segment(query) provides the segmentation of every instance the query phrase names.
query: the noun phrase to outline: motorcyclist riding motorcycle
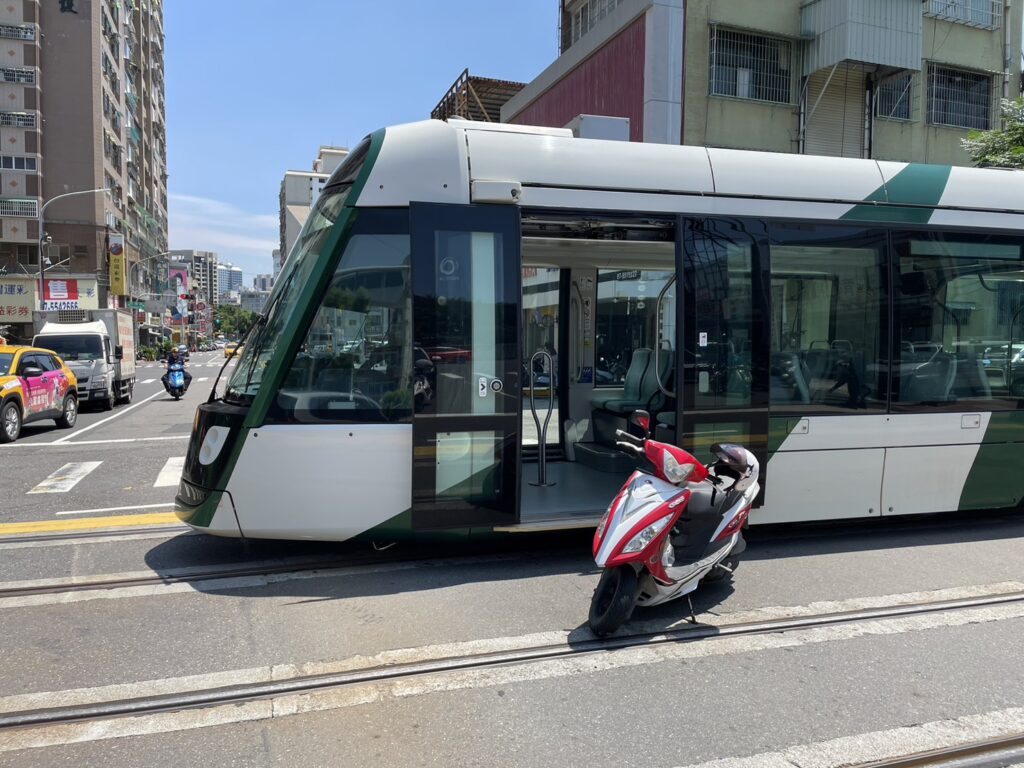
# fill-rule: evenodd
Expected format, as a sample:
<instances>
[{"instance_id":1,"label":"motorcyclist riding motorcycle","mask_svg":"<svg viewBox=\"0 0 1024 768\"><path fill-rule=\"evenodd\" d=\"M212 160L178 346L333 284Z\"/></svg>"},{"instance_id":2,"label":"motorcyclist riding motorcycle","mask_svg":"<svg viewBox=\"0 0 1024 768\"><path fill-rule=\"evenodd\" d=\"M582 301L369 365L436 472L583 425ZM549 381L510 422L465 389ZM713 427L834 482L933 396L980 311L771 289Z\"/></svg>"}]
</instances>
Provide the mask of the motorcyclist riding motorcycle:
<instances>
[{"instance_id":1,"label":"motorcyclist riding motorcycle","mask_svg":"<svg viewBox=\"0 0 1024 768\"><path fill-rule=\"evenodd\" d=\"M185 368L185 364L176 348L172 348L169 353L166 360L167 369L161 380L166 389L169 384L169 379L170 367L173 365L183 365L184 385L185 392L189 388L192 378L191 374Z\"/></svg>"}]
</instances>

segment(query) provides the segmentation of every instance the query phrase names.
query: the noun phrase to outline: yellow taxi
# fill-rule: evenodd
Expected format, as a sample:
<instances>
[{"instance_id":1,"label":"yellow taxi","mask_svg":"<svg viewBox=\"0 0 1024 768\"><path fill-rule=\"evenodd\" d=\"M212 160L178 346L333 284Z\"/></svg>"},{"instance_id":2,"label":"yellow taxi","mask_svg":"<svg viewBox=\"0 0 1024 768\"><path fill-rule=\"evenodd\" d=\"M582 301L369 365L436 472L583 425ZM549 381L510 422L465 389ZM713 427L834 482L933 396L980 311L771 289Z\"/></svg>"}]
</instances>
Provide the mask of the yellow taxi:
<instances>
[{"instance_id":1,"label":"yellow taxi","mask_svg":"<svg viewBox=\"0 0 1024 768\"><path fill-rule=\"evenodd\" d=\"M73 428L77 420L78 410L77 380L74 374L54 352L36 347L0 345L0 443L13 442L19 437L23 424L46 419L54 419L59 427L67 429Z\"/></svg>"},{"instance_id":2,"label":"yellow taxi","mask_svg":"<svg viewBox=\"0 0 1024 768\"><path fill-rule=\"evenodd\" d=\"M224 355L226 359L234 356L240 356L244 349L242 344L234 342L230 342L224 345Z\"/></svg>"}]
</instances>

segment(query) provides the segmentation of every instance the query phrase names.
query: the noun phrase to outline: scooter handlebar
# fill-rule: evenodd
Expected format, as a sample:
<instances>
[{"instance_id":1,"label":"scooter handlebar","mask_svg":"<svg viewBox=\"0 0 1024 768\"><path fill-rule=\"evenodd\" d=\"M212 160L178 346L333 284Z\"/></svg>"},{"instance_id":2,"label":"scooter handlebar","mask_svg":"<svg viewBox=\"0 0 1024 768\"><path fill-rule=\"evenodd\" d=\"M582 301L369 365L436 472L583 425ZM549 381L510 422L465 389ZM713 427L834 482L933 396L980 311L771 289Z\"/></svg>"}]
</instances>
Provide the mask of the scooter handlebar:
<instances>
[{"instance_id":1,"label":"scooter handlebar","mask_svg":"<svg viewBox=\"0 0 1024 768\"><path fill-rule=\"evenodd\" d=\"M642 448L636 444L622 441L617 441L616 444L617 447L624 449L637 455L642 455L644 452Z\"/></svg>"},{"instance_id":2,"label":"scooter handlebar","mask_svg":"<svg viewBox=\"0 0 1024 768\"><path fill-rule=\"evenodd\" d=\"M627 442L635 447L643 446L644 439L635 436L629 433L619 429L617 429L614 434L618 440Z\"/></svg>"}]
</instances>

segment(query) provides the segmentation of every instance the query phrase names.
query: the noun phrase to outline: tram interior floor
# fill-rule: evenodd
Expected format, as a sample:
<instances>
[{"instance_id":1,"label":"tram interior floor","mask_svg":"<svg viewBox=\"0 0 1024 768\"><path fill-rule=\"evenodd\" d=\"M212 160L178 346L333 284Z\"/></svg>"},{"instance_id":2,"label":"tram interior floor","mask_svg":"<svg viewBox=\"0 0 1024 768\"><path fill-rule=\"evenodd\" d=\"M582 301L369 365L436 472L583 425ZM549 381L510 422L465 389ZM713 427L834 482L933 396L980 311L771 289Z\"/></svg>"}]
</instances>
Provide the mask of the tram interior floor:
<instances>
[{"instance_id":1,"label":"tram interior floor","mask_svg":"<svg viewBox=\"0 0 1024 768\"><path fill-rule=\"evenodd\" d=\"M547 481L550 485L542 487L536 486L538 466L536 462L524 462L522 466L521 503L521 523L561 518L567 516L600 516L619 490L627 475L599 471L576 462L547 462Z\"/></svg>"}]
</instances>

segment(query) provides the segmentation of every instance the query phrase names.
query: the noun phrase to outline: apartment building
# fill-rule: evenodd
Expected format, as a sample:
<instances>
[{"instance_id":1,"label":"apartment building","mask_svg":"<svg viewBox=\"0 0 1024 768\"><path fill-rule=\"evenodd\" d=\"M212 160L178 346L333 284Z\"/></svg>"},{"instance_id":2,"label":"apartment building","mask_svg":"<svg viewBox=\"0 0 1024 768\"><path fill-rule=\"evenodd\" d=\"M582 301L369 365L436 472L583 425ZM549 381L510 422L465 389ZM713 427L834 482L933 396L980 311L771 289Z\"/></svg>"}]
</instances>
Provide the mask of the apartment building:
<instances>
[{"instance_id":1,"label":"apartment building","mask_svg":"<svg viewBox=\"0 0 1024 768\"><path fill-rule=\"evenodd\" d=\"M630 118L630 140L963 165L971 162L959 143L969 130L997 127L999 98L1020 96L1022 0L671 0L561 0L561 53L556 61L504 105L501 119L512 123L564 126L581 113Z\"/></svg>"},{"instance_id":2,"label":"apartment building","mask_svg":"<svg viewBox=\"0 0 1024 768\"><path fill-rule=\"evenodd\" d=\"M216 265L217 279L218 302L238 304L235 298L241 293L243 287L243 272L241 268L229 263L223 262ZM224 297L230 297L230 300L225 300Z\"/></svg>"},{"instance_id":3,"label":"apartment building","mask_svg":"<svg viewBox=\"0 0 1024 768\"><path fill-rule=\"evenodd\" d=\"M321 146L312 166L312 171L286 171L279 190L279 225L280 248L274 252L278 254L279 263L275 270L275 276L285 261L307 218L313 204L319 196L329 177L347 155L349 150L341 147Z\"/></svg>"},{"instance_id":4,"label":"apartment building","mask_svg":"<svg viewBox=\"0 0 1024 768\"><path fill-rule=\"evenodd\" d=\"M197 301L210 304L215 306L219 295L219 262L217 253L190 249L179 249L168 252L172 263L187 263L191 280L189 288Z\"/></svg>"},{"instance_id":5,"label":"apartment building","mask_svg":"<svg viewBox=\"0 0 1024 768\"><path fill-rule=\"evenodd\" d=\"M166 148L164 106L162 0L63 0L56 2L21 0L0 6L0 49L4 53L0 76L0 143L0 269L25 277L38 272L41 237L47 276L66 284L70 280L89 284L90 300L104 307L124 299L111 297L108 261L111 236L123 236L129 294L155 288L162 269L157 259L139 260L167 250ZM59 195L101 188L111 190L53 200ZM38 306L38 283L31 280L32 306ZM43 231L39 231L39 214L45 205Z\"/></svg>"}]
</instances>

